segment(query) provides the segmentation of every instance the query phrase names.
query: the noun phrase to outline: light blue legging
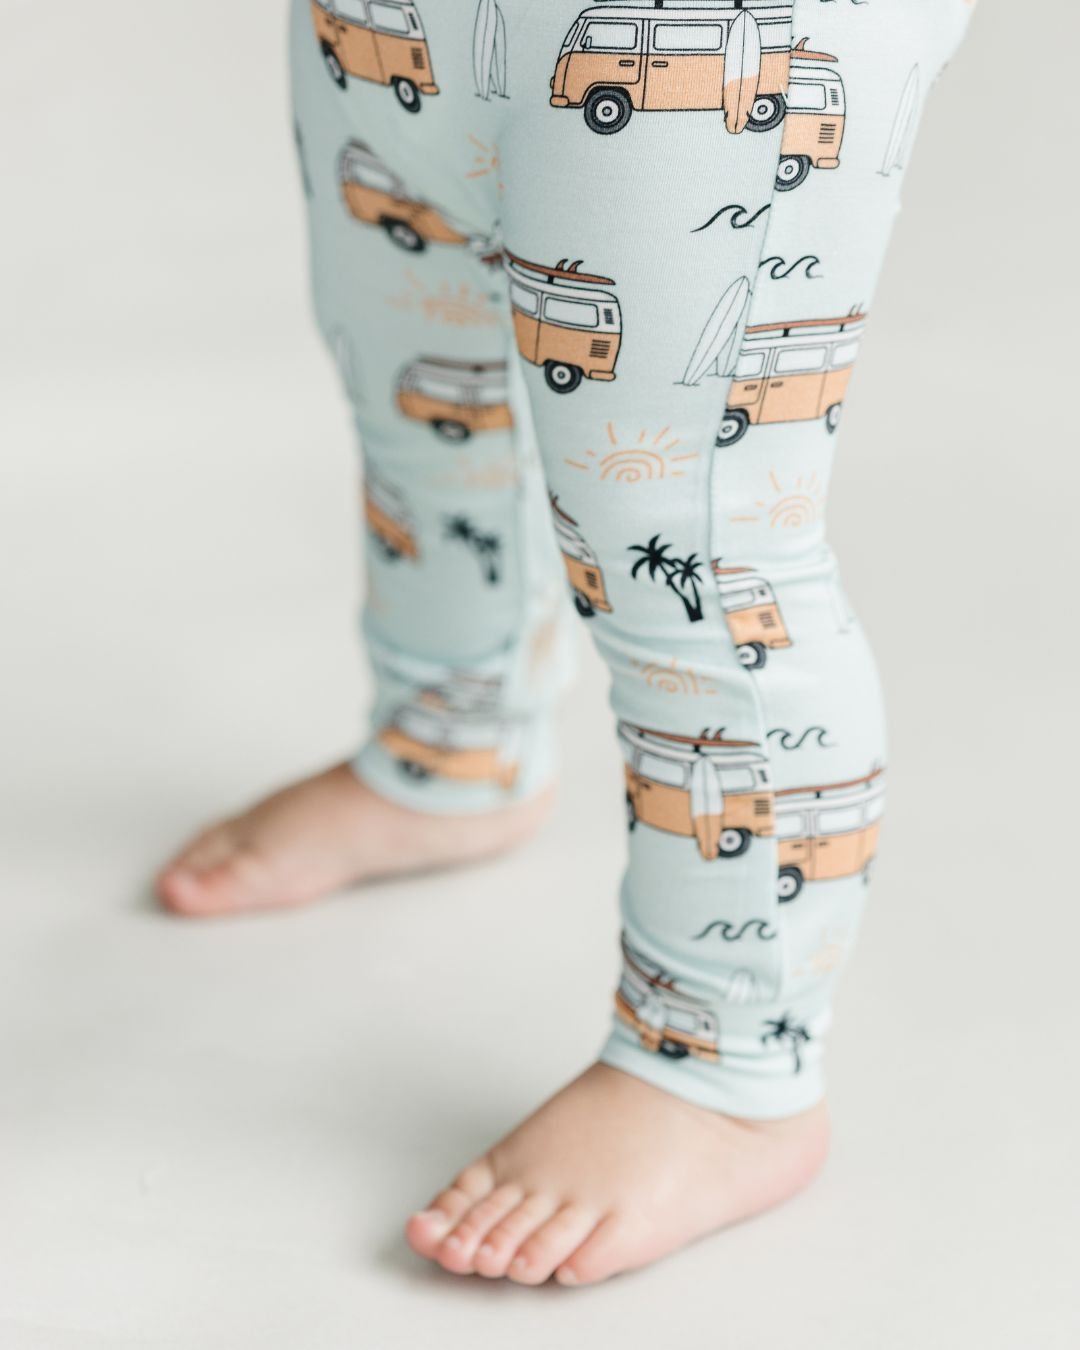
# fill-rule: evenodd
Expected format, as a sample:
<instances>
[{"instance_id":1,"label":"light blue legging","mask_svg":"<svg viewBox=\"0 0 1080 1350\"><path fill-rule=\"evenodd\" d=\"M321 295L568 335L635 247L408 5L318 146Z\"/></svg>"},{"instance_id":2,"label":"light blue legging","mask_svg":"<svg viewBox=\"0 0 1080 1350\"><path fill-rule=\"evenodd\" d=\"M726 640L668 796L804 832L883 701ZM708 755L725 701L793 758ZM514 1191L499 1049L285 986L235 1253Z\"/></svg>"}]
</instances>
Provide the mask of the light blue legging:
<instances>
[{"instance_id":1,"label":"light blue legging","mask_svg":"<svg viewBox=\"0 0 1080 1350\"><path fill-rule=\"evenodd\" d=\"M378 680L372 732L356 770L383 795L425 811L469 813L533 795L553 776L552 708L569 675L570 594L607 664L624 768L630 858L621 890L624 968L604 1060L686 1099L747 1118L774 1118L809 1108L823 1095L822 1050L835 974L852 944L879 831L886 757L879 684L865 639L845 600L824 534L824 510L840 411L894 216L914 129L930 86L958 42L971 7L963 0L759 0L605 4L583 9L577 0L295 0L291 27L296 133L308 201L317 317L341 367L363 448L369 588L363 626Z\"/></svg>"}]
</instances>

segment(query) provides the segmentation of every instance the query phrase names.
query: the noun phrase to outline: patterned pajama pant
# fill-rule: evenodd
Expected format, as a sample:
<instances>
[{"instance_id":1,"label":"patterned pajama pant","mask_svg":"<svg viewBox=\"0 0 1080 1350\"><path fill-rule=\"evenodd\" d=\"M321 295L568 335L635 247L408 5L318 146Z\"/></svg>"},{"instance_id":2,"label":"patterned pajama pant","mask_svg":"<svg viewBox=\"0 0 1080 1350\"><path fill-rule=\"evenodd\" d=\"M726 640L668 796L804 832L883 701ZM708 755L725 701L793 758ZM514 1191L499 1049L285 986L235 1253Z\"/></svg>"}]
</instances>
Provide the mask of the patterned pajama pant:
<instances>
[{"instance_id":1,"label":"patterned pajama pant","mask_svg":"<svg viewBox=\"0 0 1080 1350\"><path fill-rule=\"evenodd\" d=\"M576 0L294 0L291 39L296 135L309 211L316 316L341 370L360 438L369 583L363 628L378 682L371 735L355 766L380 794L425 812L473 813L533 795L553 777L552 710L570 675L575 607L607 665L624 773L629 859L621 890L623 971L603 1060L690 1101L748 1118L774 1118L809 1108L823 1095L822 1051L835 975L852 943L879 834L887 764L880 693L870 649L840 587L823 522L838 422L898 202L901 177L928 90L959 41L972 6L964 0L630 0L582 8Z\"/></svg>"}]
</instances>

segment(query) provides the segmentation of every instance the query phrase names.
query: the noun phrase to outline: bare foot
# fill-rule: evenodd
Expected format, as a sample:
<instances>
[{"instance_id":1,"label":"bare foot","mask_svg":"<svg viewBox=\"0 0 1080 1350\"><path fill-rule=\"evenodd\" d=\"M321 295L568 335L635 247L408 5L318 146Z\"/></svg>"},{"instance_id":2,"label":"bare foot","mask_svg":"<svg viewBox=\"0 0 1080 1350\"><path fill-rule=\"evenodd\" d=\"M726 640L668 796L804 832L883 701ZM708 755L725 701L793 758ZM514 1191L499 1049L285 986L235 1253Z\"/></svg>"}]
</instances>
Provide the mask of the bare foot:
<instances>
[{"instance_id":1,"label":"bare foot","mask_svg":"<svg viewBox=\"0 0 1080 1350\"><path fill-rule=\"evenodd\" d=\"M563 1285L590 1284L656 1260L717 1229L749 1217L794 1195L824 1164L830 1129L825 1104L784 1120L764 1122L740 1120L698 1108L607 1065L597 1064L561 1091L481 1159L465 1169L428 1209L410 1218L405 1231L412 1249L452 1272L540 1284L553 1275Z\"/></svg>"},{"instance_id":2,"label":"bare foot","mask_svg":"<svg viewBox=\"0 0 1080 1350\"><path fill-rule=\"evenodd\" d=\"M205 830L161 871L155 886L166 907L185 915L204 916L299 904L356 881L466 863L504 851L528 839L547 815L555 795L551 787L533 799L484 814L453 816L414 812L378 796L345 763L274 794L245 813Z\"/></svg>"}]
</instances>

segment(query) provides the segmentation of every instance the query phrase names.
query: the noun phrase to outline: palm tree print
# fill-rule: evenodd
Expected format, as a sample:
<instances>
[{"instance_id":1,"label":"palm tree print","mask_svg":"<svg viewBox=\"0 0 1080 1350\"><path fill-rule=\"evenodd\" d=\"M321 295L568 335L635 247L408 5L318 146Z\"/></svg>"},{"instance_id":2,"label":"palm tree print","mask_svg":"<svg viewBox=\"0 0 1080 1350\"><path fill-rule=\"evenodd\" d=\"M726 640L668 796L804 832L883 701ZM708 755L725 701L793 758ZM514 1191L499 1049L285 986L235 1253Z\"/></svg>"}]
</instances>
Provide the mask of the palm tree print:
<instances>
[{"instance_id":1,"label":"palm tree print","mask_svg":"<svg viewBox=\"0 0 1080 1350\"><path fill-rule=\"evenodd\" d=\"M497 584L500 579L501 540L496 535L482 531L465 515L454 515L446 519L446 539L457 541L469 547L478 561L485 580L490 584Z\"/></svg>"},{"instance_id":2,"label":"palm tree print","mask_svg":"<svg viewBox=\"0 0 1080 1350\"><path fill-rule=\"evenodd\" d=\"M682 603L690 622L699 622L703 617L700 588L701 580L701 561L695 553L683 558L669 554L672 545L660 542L660 534L655 534L646 545L631 545L628 550L641 555L631 568L631 577L635 578L641 569L647 567L649 579L654 580L658 574L663 576L665 585L675 593Z\"/></svg>"},{"instance_id":3,"label":"palm tree print","mask_svg":"<svg viewBox=\"0 0 1080 1350\"><path fill-rule=\"evenodd\" d=\"M761 1043L766 1046L769 1041L776 1041L778 1045L786 1043L794 1057L794 1071L797 1075L803 1067L799 1048L813 1039L807 1029L794 1021L791 1014L785 1013L777 1020L766 1020L765 1025L767 1030L761 1037Z\"/></svg>"}]
</instances>

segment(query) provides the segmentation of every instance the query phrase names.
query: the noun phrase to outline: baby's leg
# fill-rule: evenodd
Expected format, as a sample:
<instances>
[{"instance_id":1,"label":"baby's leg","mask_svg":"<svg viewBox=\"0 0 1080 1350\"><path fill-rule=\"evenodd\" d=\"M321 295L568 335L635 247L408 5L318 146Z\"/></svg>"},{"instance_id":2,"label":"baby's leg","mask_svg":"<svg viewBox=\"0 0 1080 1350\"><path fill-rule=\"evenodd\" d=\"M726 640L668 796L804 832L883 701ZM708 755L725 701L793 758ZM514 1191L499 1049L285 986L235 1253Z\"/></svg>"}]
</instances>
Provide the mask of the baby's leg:
<instances>
[{"instance_id":1,"label":"baby's leg","mask_svg":"<svg viewBox=\"0 0 1080 1350\"><path fill-rule=\"evenodd\" d=\"M521 373L509 366L512 344L505 278L492 231L497 208L494 107L469 92L455 101L418 91L420 114L408 110L410 92L349 74L350 53L342 48L344 90L331 77L332 61L306 2L294 5L292 47L296 131L308 208L315 304L320 325L341 369L362 445L367 584L363 634L377 675L373 731L355 760L288 788L239 817L213 827L186 849L161 877L160 891L172 907L197 915L302 901L359 878L472 860L518 843L540 823L552 797L551 707L566 673L571 625ZM459 28L447 15L445 33L430 33L435 51Z\"/></svg>"},{"instance_id":2,"label":"baby's leg","mask_svg":"<svg viewBox=\"0 0 1080 1350\"><path fill-rule=\"evenodd\" d=\"M566 566L575 589L593 602L590 628L609 667L625 770L630 858L622 889L623 962L613 1031L598 1063L459 1177L408 1229L414 1247L455 1271L580 1284L645 1263L708 1231L783 1200L814 1176L828 1145L821 1056L836 969L852 945L878 834L886 757L878 685L870 652L839 588L822 521L839 412L892 220L917 112L962 28L963 0L829 8L796 2L794 34L757 26L749 9L724 34L729 112L649 109L648 82L683 72L665 91L676 102L695 89L683 52L708 46L710 32L689 33L676 9L625 9L606 28L593 10L569 41L552 93L570 102L595 50L623 45L606 78L644 66L646 107L633 109L618 88L574 109L546 106L516 85L504 135L507 249L512 250L515 318ZM532 5L519 22L517 80L534 51L557 52L572 6ZM759 126L740 127L737 60L757 86L742 108ZM784 112L773 67L788 60L788 37L810 39L793 50Z\"/></svg>"}]
</instances>

